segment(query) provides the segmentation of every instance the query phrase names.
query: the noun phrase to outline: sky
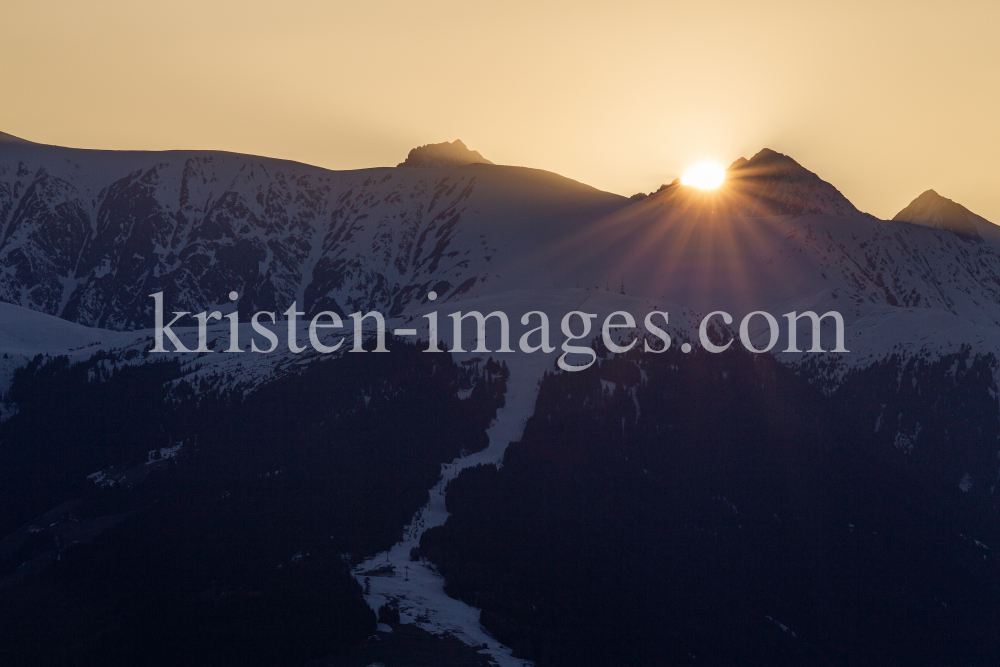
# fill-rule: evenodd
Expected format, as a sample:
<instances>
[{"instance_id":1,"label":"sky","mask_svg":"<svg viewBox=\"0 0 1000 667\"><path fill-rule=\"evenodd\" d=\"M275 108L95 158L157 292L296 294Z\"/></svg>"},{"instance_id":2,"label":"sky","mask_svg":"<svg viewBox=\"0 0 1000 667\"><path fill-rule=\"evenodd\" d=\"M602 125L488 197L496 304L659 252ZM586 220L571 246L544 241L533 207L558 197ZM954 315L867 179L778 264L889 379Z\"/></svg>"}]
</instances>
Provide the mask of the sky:
<instances>
[{"instance_id":1,"label":"sky","mask_svg":"<svg viewBox=\"0 0 1000 667\"><path fill-rule=\"evenodd\" d=\"M691 2L394 1L256 2L91 2L85 1L0 2L0 130L32 141L84 148L121 149L218 149L290 159L335 169L396 165L413 146L460 139L495 163L542 168L624 196L652 190L682 174L688 165L707 158L726 165L765 146L789 155L833 184L864 211L889 218L929 187L1000 224L1000 4L997 0L820 2L702 0Z\"/></svg>"}]
</instances>

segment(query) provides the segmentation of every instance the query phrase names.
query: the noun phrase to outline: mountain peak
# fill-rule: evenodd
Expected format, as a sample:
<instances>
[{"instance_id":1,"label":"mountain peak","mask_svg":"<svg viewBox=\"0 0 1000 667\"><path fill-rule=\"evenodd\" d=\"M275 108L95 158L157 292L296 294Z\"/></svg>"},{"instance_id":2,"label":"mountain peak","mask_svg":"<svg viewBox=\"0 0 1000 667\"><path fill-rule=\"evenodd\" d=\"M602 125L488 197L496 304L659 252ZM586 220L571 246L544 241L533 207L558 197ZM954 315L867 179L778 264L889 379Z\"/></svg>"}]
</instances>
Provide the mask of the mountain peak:
<instances>
[{"instance_id":1,"label":"mountain peak","mask_svg":"<svg viewBox=\"0 0 1000 667\"><path fill-rule=\"evenodd\" d=\"M751 174L751 176L764 176L773 177L779 175L792 175L803 181L822 181L816 174L806 169L791 157L765 147L752 156L749 160L741 157L732 164L728 171L753 170L760 173Z\"/></svg>"},{"instance_id":2,"label":"mountain peak","mask_svg":"<svg viewBox=\"0 0 1000 667\"><path fill-rule=\"evenodd\" d=\"M461 166L472 164L494 164L486 159L477 151L470 150L459 138L454 141L425 145L412 149L409 153L405 161L396 166L401 167L438 167Z\"/></svg>"},{"instance_id":3,"label":"mountain peak","mask_svg":"<svg viewBox=\"0 0 1000 667\"><path fill-rule=\"evenodd\" d=\"M673 187L680 183L679 179L648 196L657 201L674 205L695 202L711 202L711 209L716 212L745 217L795 216L808 214L852 218L865 216L835 187L801 165L789 156L764 147L749 159L741 157L732 163L726 171L725 182L716 190L706 192L686 187Z\"/></svg>"},{"instance_id":4,"label":"mountain peak","mask_svg":"<svg viewBox=\"0 0 1000 667\"><path fill-rule=\"evenodd\" d=\"M773 150L765 147L759 151L746 162L746 166L755 167L760 167L770 165L783 167L789 169L804 169L795 160L788 156Z\"/></svg>"},{"instance_id":5,"label":"mountain peak","mask_svg":"<svg viewBox=\"0 0 1000 667\"><path fill-rule=\"evenodd\" d=\"M951 231L957 235L966 238L981 238L979 231L981 225L987 225L992 227L992 223L973 213L963 206L952 200L939 195L935 190L929 189L923 193L893 217L893 221L899 221Z\"/></svg>"},{"instance_id":6,"label":"mountain peak","mask_svg":"<svg viewBox=\"0 0 1000 667\"><path fill-rule=\"evenodd\" d=\"M864 215L835 187L801 165L789 156L764 147L748 160L741 157L732 164L727 171L727 179L736 194L736 213L751 217L761 217L779 215L817 214L851 218Z\"/></svg>"}]
</instances>

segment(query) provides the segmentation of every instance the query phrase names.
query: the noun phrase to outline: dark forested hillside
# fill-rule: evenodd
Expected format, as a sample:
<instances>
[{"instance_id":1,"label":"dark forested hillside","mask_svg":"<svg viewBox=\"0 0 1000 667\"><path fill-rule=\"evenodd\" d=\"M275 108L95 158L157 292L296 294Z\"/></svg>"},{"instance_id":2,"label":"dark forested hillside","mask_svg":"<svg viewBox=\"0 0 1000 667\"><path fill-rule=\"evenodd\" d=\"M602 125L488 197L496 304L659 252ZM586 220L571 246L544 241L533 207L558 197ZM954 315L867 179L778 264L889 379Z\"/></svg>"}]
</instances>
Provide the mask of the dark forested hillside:
<instances>
[{"instance_id":1,"label":"dark forested hillside","mask_svg":"<svg viewBox=\"0 0 1000 667\"><path fill-rule=\"evenodd\" d=\"M996 518L983 504L882 438L835 399L824 396L767 356L733 350L719 355L613 357L581 373L547 375L521 441L510 446L499 470L491 466L467 470L448 486L449 522L424 534L420 552L444 573L448 592L482 609L482 624L521 655L548 666L701 664L708 665L993 665L1000 659L1000 618L995 601L1000 594Z\"/></svg>"},{"instance_id":2,"label":"dark forested hillside","mask_svg":"<svg viewBox=\"0 0 1000 667\"><path fill-rule=\"evenodd\" d=\"M870 427L876 440L896 449L918 464L931 469L945 482L983 500L995 509L994 493L1000 470L1000 412L997 408L996 361L994 354L975 354L966 346L958 352L929 358L892 355L881 361L849 373L833 395L858 421Z\"/></svg>"},{"instance_id":3,"label":"dark forested hillside","mask_svg":"<svg viewBox=\"0 0 1000 667\"><path fill-rule=\"evenodd\" d=\"M116 358L102 358L72 366L63 359L37 360L16 375L7 403L19 411L2 426L0 505L9 536L0 542L0 640L7 664L236 665L296 665L361 641L374 630L375 618L349 572L350 563L392 545L439 477L441 463L487 445L485 430L503 400L505 373L497 363L456 366L447 355L422 355L416 347L395 341L392 355L349 355L311 364L304 372L274 381L248 397L198 394L177 378L176 365L156 364L120 368ZM473 389L465 400L457 398L461 389Z\"/></svg>"}]
</instances>

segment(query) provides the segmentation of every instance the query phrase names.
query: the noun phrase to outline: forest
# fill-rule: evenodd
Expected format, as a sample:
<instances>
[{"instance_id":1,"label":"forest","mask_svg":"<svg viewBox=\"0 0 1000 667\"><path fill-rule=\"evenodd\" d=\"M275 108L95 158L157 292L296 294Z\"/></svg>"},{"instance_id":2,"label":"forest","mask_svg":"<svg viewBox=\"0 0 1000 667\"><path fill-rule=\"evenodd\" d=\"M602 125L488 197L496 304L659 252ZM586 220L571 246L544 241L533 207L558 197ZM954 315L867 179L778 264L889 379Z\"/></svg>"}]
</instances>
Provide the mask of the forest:
<instances>
[{"instance_id":1,"label":"forest","mask_svg":"<svg viewBox=\"0 0 1000 667\"><path fill-rule=\"evenodd\" d=\"M423 534L419 556L433 562L446 579L446 591L482 609L481 621L496 637L541 667L601 665L994 665L1000 657L1000 569L995 548L1000 542L993 501L962 490L941 459L947 432L962 439L956 456L995 456L996 414L974 400L995 361L963 352L926 365L890 362L845 381L843 392L825 395L771 357L734 349L721 354L694 353L681 364L667 355L608 355L585 372L548 374L522 438L507 449L502 467L469 468L447 486L448 522ZM899 412L900 429L915 417L925 425L914 449L907 451L855 407L897 389L899 374L925 397L917 414Z\"/></svg>"},{"instance_id":2,"label":"forest","mask_svg":"<svg viewBox=\"0 0 1000 667\"><path fill-rule=\"evenodd\" d=\"M300 373L286 375L248 395L198 391L173 361L133 365L105 354L75 365L62 358L37 358L17 373L5 400L17 412L0 426L0 526L5 537L0 543L0 642L9 665L301 665L307 660L350 650L374 632L376 619L350 572L351 565L392 545L438 479L442 463L487 445L485 430L503 402L507 369L493 361L459 365L448 354L425 355L412 345L392 339L393 355L346 355L312 363Z\"/></svg>"}]
</instances>

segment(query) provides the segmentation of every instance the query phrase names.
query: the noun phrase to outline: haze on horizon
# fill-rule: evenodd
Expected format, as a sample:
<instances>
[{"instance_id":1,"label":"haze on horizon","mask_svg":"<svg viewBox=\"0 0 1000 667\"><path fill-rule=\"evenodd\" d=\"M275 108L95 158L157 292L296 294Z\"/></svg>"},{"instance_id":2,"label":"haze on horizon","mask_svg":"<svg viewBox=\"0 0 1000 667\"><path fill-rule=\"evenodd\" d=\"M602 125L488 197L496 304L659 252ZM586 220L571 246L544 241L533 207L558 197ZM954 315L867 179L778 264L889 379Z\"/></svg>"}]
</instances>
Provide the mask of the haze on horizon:
<instances>
[{"instance_id":1,"label":"haze on horizon","mask_svg":"<svg viewBox=\"0 0 1000 667\"><path fill-rule=\"evenodd\" d=\"M998 80L1000 4L990 0L809 3L714 1L695 3L636 2L624 7L593 2L539 3L519 0L488 6L462 2L174 2L160 6L122 2L74 3L61 0L5 4L0 10L0 60L4 72L0 130L36 142L86 148L123 149L217 149L291 159L339 170L397 164L413 146L459 138L493 162L543 168L624 196L657 188L702 159L728 164L765 146L789 155L836 186L861 209L888 219L929 187L1000 224L1000 195L996 188L1000 139Z\"/></svg>"}]
</instances>

